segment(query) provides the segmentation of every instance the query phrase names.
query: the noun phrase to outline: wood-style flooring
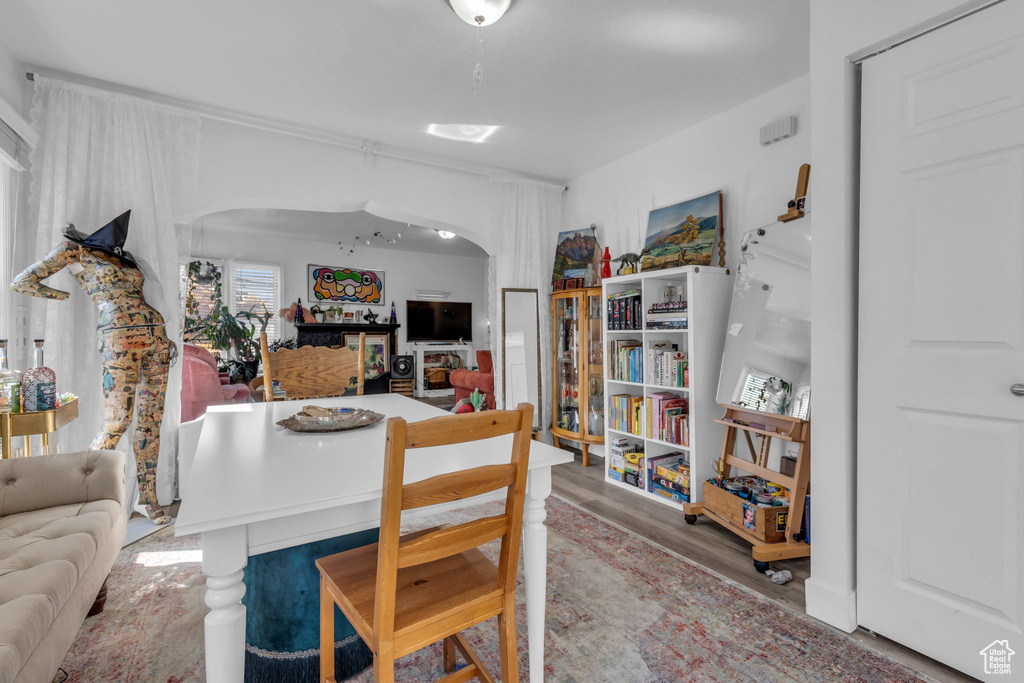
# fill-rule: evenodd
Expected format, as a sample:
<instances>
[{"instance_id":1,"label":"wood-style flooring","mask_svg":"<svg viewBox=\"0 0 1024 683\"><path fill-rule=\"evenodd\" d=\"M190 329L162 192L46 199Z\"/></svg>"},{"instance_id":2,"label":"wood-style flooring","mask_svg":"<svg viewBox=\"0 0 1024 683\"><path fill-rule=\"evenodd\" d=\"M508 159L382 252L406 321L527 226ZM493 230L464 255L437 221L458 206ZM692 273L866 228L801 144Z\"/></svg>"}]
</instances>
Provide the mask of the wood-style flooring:
<instances>
[{"instance_id":1,"label":"wood-style flooring","mask_svg":"<svg viewBox=\"0 0 1024 683\"><path fill-rule=\"evenodd\" d=\"M592 456L592 467L582 468L581 453L575 451L575 462L553 467L553 493L604 519L637 534L701 566L802 613L805 609L804 583L810 574L810 559L805 558L771 563L774 570L790 570L794 580L784 585L777 585L754 569L749 544L721 526L705 518L698 517L697 523L691 526L684 523L682 511L641 497L604 481L602 458ZM859 629L850 636L867 646L939 681L962 682L974 679L886 638Z\"/></svg>"}]
</instances>

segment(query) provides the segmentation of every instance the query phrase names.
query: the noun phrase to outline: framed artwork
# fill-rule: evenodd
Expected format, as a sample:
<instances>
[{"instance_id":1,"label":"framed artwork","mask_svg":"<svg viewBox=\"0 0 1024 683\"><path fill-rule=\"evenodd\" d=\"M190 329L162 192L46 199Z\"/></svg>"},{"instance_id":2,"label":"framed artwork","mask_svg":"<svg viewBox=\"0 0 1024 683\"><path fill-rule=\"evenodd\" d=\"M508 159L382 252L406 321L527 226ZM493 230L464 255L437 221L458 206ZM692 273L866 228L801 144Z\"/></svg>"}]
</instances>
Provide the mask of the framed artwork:
<instances>
[{"instance_id":1,"label":"framed artwork","mask_svg":"<svg viewBox=\"0 0 1024 683\"><path fill-rule=\"evenodd\" d=\"M594 233L594 227L583 229L560 232L557 240L552 280L552 284L563 278L584 277L588 269L592 268L595 276L593 281L597 280L596 276L600 271L600 260L601 252Z\"/></svg>"},{"instance_id":2,"label":"framed artwork","mask_svg":"<svg viewBox=\"0 0 1024 683\"><path fill-rule=\"evenodd\" d=\"M325 302L347 302L381 306L385 305L385 271L377 270L314 265L310 264L307 271L307 300L312 303Z\"/></svg>"},{"instance_id":3,"label":"framed artwork","mask_svg":"<svg viewBox=\"0 0 1024 683\"><path fill-rule=\"evenodd\" d=\"M700 197L650 211L647 235L641 255L641 271L651 271L687 265L711 265L716 241L721 237L724 243L724 230L721 220L723 192L717 191Z\"/></svg>"},{"instance_id":4,"label":"framed artwork","mask_svg":"<svg viewBox=\"0 0 1024 683\"><path fill-rule=\"evenodd\" d=\"M364 381L382 376L389 369L389 336L385 334L367 334L365 344L365 368ZM344 334L344 343L349 350L358 351L359 334Z\"/></svg>"}]
</instances>

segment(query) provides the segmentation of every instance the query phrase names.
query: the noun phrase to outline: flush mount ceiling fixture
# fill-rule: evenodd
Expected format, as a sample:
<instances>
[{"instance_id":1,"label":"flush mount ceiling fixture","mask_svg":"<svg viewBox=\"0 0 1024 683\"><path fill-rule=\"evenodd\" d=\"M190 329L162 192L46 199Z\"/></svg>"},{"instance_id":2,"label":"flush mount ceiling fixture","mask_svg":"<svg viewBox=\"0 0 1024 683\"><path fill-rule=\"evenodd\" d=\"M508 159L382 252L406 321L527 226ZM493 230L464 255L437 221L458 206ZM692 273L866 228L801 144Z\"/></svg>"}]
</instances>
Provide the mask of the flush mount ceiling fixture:
<instances>
[{"instance_id":1,"label":"flush mount ceiling fixture","mask_svg":"<svg viewBox=\"0 0 1024 683\"><path fill-rule=\"evenodd\" d=\"M478 143L483 143L501 127L501 126L476 124L443 124L433 123L428 125L426 132L434 136L456 141Z\"/></svg>"},{"instance_id":2,"label":"flush mount ceiling fixture","mask_svg":"<svg viewBox=\"0 0 1024 683\"><path fill-rule=\"evenodd\" d=\"M459 17L468 24L476 26L486 26L492 24L502 17L510 7L512 0L447 0L448 4Z\"/></svg>"},{"instance_id":3,"label":"flush mount ceiling fixture","mask_svg":"<svg viewBox=\"0 0 1024 683\"><path fill-rule=\"evenodd\" d=\"M452 232L438 229L436 231L439 236L443 239L448 240L453 238L457 235Z\"/></svg>"}]
</instances>

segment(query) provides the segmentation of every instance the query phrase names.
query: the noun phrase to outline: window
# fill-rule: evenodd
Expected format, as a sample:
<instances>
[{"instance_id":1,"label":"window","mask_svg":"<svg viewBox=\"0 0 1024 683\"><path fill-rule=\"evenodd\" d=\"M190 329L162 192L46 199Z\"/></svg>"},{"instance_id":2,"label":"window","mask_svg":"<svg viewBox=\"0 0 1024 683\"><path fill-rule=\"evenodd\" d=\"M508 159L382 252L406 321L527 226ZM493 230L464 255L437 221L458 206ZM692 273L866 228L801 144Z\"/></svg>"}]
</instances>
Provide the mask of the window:
<instances>
[{"instance_id":1,"label":"window","mask_svg":"<svg viewBox=\"0 0 1024 683\"><path fill-rule=\"evenodd\" d=\"M260 315L271 313L266 330L268 339L277 339L279 333L278 312L280 308L280 267L272 264L261 264L241 262L231 262L230 288L231 296L229 303L230 310L234 313L249 311Z\"/></svg>"},{"instance_id":2,"label":"window","mask_svg":"<svg viewBox=\"0 0 1024 683\"><path fill-rule=\"evenodd\" d=\"M22 169L20 162L27 150L23 141L7 124L0 120L0 283L4 284L0 288L0 338L8 339L14 336L14 321L12 293L6 284L13 279L16 215L19 176Z\"/></svg>"},{"instance_id":3,"label":"window","mask_svg":"<svg viewBox=\"0 0 1024 683\"><path fill-rule=\"evenodd\" d=\"M262 315L266 312L271 314L266 330L269 340L277 339L281 330L278 313L280 306L280 266L275 264L263 264L239 261L198 258L191 261L192 276L188 277L190 264L180 264L181 292L187 331L189 321L195 321L210 314L219 301L223 301L232 313L251 312ZM206 346L198 335L186 333L185 340L202 346Z\"/></svg>"},{"instance_id":4,"label":"window","mask_svg":"<svg viewBox=\"0 0 1024 683\"><path fill-rule=\"evenodd\" d=\"M755 410L762 411L766 410L768 405L768 399L765 389L768 379L768 375L752 369L747 376L740 397L739 405Z\"/></svg>"}]
</instances>

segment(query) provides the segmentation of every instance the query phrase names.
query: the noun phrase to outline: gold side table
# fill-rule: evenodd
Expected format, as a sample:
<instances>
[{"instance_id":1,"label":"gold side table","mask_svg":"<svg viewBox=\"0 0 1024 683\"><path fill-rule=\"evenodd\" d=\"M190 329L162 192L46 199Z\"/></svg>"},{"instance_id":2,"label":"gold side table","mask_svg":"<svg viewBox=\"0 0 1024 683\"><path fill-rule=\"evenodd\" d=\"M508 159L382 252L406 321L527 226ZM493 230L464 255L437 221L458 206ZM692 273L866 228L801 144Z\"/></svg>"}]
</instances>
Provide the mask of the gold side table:
<instances>
[{"instance_id":1,"label":"gold side table","mask_svg":"<svg viewBox=\"0 0 1024 683\"><path fill-rule=\"evenodd\" d=\"M26 456L30 454L30 435L40 435L41 443L44 448L48 446L48 435L56 431L78 417L78 400L74 399L52 410L17 413L0 413L0 438L2 438L2 459L12 458L12 438L21 436L25 437L25 450Z\"/></svg>"}]
</instances>

